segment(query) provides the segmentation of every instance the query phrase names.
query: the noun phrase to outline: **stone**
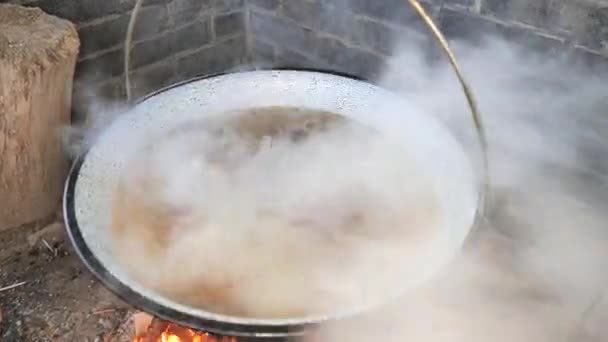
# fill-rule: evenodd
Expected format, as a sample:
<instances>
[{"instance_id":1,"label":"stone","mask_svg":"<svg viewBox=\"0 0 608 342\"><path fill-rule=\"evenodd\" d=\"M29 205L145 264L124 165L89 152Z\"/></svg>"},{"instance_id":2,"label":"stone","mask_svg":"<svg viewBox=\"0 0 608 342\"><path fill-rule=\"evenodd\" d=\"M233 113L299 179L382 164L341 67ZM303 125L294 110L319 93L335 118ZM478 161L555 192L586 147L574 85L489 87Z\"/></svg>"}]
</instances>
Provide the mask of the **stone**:
<instances>
[{"instance_id":1,"label":"stone","mask_svg":"<svg viewBox=\"0 0 608 342\"><path fill-rule=\"evenodd\" d=\"M30 247L34 247L42 243L42 240L46 241L50 246L64 241L66 236L65 227L63 223L59 222L54 222L39 230L27 236L27 240Z\"/></svg>"}]
</instances>

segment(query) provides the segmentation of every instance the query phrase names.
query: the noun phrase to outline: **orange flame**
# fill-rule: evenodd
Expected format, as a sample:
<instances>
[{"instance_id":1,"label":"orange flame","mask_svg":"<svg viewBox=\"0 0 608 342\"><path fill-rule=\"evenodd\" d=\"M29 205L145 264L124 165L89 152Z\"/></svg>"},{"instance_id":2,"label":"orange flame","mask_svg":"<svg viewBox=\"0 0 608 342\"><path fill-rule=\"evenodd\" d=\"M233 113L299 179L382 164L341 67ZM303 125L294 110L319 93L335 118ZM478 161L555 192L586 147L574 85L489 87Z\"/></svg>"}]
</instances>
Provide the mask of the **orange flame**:
<instances>
[{"instance_id":1,"label":"orange flame","mask_svg":"<svg viewBox=\"0 0 608 342\"><path fill-rule=\"evenodd\" d=\"M136 337L132 342L238 342L235 337L219 336L214 336L208 333L200 333L187 328L180 327L174 324L169 324L165 330L158 337L152 336L144 336Z\"/></svg>"}]
</instances>

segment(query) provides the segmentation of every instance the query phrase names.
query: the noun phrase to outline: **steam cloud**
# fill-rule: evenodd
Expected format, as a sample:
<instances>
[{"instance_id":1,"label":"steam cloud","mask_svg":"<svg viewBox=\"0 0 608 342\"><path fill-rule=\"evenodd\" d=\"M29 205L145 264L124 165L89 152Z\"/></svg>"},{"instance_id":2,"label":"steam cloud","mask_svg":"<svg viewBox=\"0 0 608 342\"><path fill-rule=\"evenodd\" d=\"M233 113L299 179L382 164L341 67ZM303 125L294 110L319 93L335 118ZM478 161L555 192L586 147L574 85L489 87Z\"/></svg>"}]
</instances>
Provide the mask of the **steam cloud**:
<instances>
[{"instance_id":1,"label":"steam cloud","mask_svg":"<svg viewBox=\"0 0 608 342\"><path fill-rule=\"evenodd\" d=\"M608 289L608 194L606 182L608 176L608 119L603 112L606 104L605 85L597 75L573 67L565 60L547 60L492 37L482 44L473 46L457 42L452 46L477 97L489 140L492 189L492 207L487 224L472 237L471 242L453 264L432 282L385 309L356 320L325 325L310 342L348 341L503 342L605 341L608 337ZM408 42L400 42L388 68L379 81L381 85L403 94L429 115L435 115L447 124L460 139L475 161L479 157L466 101L448 64L429 64L422 51ZM85 142L89 144L100 126L97 121L87 130Z\"/></svg>"},{"instance_id":2,"label":"steam cloud","mask_svg":"<svg viewBox=\"0 0 608 342\"><path fill-rule=\"evenodd\" d=\"M608 279L608 195L607 189L608 163L608 119L604 114L606 99L602 77L571 65L567 59L550 60L493 37L487 37L482 44L473 45L455 41L453 47L478 100L489 140L492 209L487 224L478 231L462 254L445 272L431 283L385 310L354 321L328 325L312 341L349 341L502 342L603 341L608 338L608 293L606 286ZM474 160L478 159L473 126L464 96L450 67L446 64L429 63L418 49L412 49L410 43L401 42L379 83L410 98L426 112L443 120L461 140Z\"/></svg>"},{"instance_id":3,"label":"steam cloud","mask_svg":"<svg viewBox=\"0 0 608 342\"><path fill-rule=\"evenodd\" d=\"M185 303L225 313L255 317L282 318L346 310L359 306L372 305L406 286L421 264L420 255L428 255L435 245L439 209L426 178L407 157L402 147L367 127L350 123L330 124L319 133L314 127L320 125L314 116L300 123L304 129L292 124L307 113L293 115L290 109L264 109L259 113L234 115L244 129L213 131L214 123L203 125L197 129L177 129L171 138L164 139L125 172L114 211L116 253L136 279L168 296ZM268 143L257 142L261 132L274 131L281 120L288 124ZM168 209L180 212L175 219L169 214L162 214ZM224 128L234 126L224 120L215 123ZM246 138L245 132L254 132L254 139ZM172 272L177 266L182 272ZM288 122L283 115L292 116ZM223 114L228 120L234 116ZM163 247L155 247L160 240Z\"/></svg>"}]
</instances>

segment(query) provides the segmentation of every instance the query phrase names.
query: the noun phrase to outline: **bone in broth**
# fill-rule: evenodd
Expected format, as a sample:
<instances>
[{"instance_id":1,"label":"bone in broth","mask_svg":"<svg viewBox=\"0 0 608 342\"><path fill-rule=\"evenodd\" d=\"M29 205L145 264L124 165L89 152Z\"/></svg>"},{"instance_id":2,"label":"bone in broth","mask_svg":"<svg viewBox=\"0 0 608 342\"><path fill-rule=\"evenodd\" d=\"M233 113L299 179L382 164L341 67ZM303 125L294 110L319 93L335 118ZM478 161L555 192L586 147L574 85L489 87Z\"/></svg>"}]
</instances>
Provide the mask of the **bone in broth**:
<instances>
[{"instance_id":1,"label":"bone in broth","mask_svg":"<svg viewBox=\"0 0 608 342\"><path fill-rule=\"evenodd\" d=\"M226 114L177 127L160 138L153 138L124 169L113 197L112 229L114 247L122 265L135 280L165 296L183 304L222 314L255 318L285 318L322 314L381 301L387 294L396 292L413 276L422 256L430 251L440 222L439 207L430 183L409 157L407 150L370 128L334 114L310 110L276 107Z\"/></svg>"}]
</instances>

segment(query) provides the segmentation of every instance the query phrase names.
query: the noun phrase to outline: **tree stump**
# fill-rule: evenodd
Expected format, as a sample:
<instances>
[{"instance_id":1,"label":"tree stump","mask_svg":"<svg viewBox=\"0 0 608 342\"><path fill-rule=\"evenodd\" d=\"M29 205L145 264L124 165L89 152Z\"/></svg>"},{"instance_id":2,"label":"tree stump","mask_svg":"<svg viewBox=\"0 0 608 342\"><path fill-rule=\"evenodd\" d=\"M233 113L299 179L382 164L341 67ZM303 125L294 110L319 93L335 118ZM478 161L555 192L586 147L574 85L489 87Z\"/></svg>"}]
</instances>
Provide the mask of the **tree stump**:
<instances>
[{"instance_id":1,"label":"tree stump","mask_svg":"<svg viewBox=\"0 0 608 342\"><path fill-rule=\"evenodd\" d=\"M19 226L49 217L55 213L60 203L64 181L68 168L68 159L64 151L61 130L70 120L73 77L80 43L75 27L71 22L46 14L40 9L0 3L0 230Z\"/></svg>"}]
</instances>

